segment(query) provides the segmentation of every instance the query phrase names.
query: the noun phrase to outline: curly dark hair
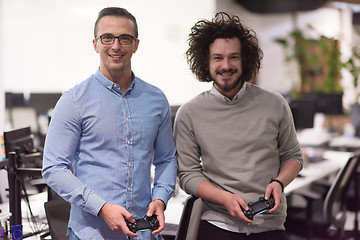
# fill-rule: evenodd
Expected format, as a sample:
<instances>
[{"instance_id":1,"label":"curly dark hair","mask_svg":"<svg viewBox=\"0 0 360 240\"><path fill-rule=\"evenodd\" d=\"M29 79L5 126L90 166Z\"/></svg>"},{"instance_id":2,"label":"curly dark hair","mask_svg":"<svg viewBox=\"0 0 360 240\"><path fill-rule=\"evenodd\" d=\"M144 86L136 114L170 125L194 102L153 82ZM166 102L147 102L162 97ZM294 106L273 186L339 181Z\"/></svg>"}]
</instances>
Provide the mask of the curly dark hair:
<instances>
[{"instance_id":1,"label":"curly dark hair","mask_svg":"<svg viewBox=\"0 0 360 240\"><path fill-rule=\"evenodd\" d=\"M188 40L189 48L186 53L186 58L191 70L200 82L210 82L214 80L210 77L209 66L209 46L217 39L229 39L235 37L239 38L241 44L242 72L240 79L243 82L252 80L257 74L260 68L263 56L263 52L259 47L255 32L251 29L244 27L238 16L232 16L224 12L218 12L212 20L213 21L204 20L198 21L191 29Z\"/></svg>"}]
</instances>

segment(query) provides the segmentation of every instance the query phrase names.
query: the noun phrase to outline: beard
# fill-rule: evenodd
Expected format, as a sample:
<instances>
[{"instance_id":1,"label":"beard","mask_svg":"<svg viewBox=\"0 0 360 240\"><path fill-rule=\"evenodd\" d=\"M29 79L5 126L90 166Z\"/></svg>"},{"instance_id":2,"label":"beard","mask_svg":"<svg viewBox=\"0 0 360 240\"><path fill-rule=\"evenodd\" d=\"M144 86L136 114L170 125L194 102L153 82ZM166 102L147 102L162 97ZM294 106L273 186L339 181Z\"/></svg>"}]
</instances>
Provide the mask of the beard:
<instances>
[{"instance_id":1,"label":"beard","mask_svg":"<svg viewBox=\"0 0 360 240\"><path fill-rule=\"evenodd\" d=\"M232 90L238 86L242 84L242 81L240 77L235 81L233 82L229 81L221 82L216 79L212 77L211 77L215 85L224 92L228 92Z\"/></svg>"}]
</instances>

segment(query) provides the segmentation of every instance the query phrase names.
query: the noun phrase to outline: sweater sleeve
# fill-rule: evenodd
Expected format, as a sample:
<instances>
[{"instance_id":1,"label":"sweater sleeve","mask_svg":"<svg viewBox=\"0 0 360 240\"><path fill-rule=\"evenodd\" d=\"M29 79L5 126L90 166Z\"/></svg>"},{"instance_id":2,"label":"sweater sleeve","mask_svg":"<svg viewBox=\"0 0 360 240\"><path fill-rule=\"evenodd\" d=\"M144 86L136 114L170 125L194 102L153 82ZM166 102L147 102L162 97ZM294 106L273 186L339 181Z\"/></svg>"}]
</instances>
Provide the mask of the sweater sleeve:
<instances>
[{"instance_id":1,"label":"sweater sleeve","mask_svg":"<svg viewBox=\"0 0 360 240\"><path fill-rule=\"evenodd\" d=\"M283 118L280 124L278 144L279 144L279 151L281 164L288 160L296 160L299 162L301 169L303 166L303 162L300 144L297 139L296 132L291 111L289 106L285 100L283 102L283 109L284 111Z\"/></svg>"},{"instance_id":2,"label":"sweater sleeve","mask_svg":"<svg viewBox=\"0 0 360 240\"><path fill-rule=\"evenodd\" d=\"M189 117L190 111L185 105L181 106L177 112L174 128L174 132L177 148L177 156L179 168L178 169L179 184L182 189L189 194L196 196L196 191L200 183L208 179L203 175L202 170L200 155L200 147L198 146L194 132L193 126Z\"/></svg>"}]
</instances>

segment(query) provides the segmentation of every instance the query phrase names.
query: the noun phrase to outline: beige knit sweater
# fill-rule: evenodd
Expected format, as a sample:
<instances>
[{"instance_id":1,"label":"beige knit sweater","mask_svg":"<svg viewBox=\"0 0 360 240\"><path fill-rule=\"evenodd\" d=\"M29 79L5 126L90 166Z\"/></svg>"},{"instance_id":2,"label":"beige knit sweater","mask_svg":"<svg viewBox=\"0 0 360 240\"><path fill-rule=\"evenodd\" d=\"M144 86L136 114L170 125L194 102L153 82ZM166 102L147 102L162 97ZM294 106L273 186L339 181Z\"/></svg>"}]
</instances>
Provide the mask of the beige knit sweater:
<instances>
[{"instance_id":1,"label":"beige knit sweater","mask_svg":"<svg viewBox=\"0 0 360 240\"><path fill-rule=\"evenodd\" d=\"M296 159L302 164L300 145L297 140L290 109L285 99L278 93L264 89L249 83L244 83L245 91L238 99L231 102L222 101L208 91L199 95L189 102L181 106L177 113L175 124L175 135L179 167L178 173L181 188L194 196L199 185L203 180L208 180L221 189L238 194L247 202L258 200L259 196L264 195L265 190L271 179L277 176L281 165L285 160ZM275 213L258 215L254 219L254 223L261 227L283 230L286 216L286 200L283 194L282 205ZM204 201L204 212L201 219L217 221L234 224L248 224L230 216L225 207L208 201Z\"/></svg>"}]
</instances>

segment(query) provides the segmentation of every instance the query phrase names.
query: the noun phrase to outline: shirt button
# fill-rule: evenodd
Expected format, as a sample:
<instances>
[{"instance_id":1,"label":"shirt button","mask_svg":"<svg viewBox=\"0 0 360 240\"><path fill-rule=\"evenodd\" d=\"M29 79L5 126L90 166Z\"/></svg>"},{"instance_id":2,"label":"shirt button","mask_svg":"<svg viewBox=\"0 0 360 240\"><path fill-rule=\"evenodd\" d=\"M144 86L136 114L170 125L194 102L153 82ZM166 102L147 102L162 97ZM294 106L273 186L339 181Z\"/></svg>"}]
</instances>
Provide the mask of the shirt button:
<instances>
[{"instance_id":1,"label":"shirt button","mask_svg":"<svg viewBox=\"0 0 360 240\"><path fill-rule=\"evenodd\" d=\"M127 123L129 119L127 118L125 120Z\"/></svg>"},{"instance_id":2,"label":"shirt button","mask_svg":"<svg viewBox=\"0 0 360 240\"><path fill-rule=\"evenodd\" d=\"M131 188L129 187L126 189L129 191L131 191Z\"/></svg>"},{"instance_id":3,"label":"shirt button","mask_svg":"<svg viewBox=\"0 0 360 240\"><path fill-rule=\"evenodd\" d=\"M127 144L130 144L130 140L129 141L128 139Z\"/></svg>"},{"instance_id":4,"label":"shirt button","mask_svg":"<svg viewBox=\"0 0 360 240\"><path fill-rule=\"evenodd\" d=\"M128 165L130 168L132 164L130 163L128 163Z\"/></svg>"}]
</instances>

